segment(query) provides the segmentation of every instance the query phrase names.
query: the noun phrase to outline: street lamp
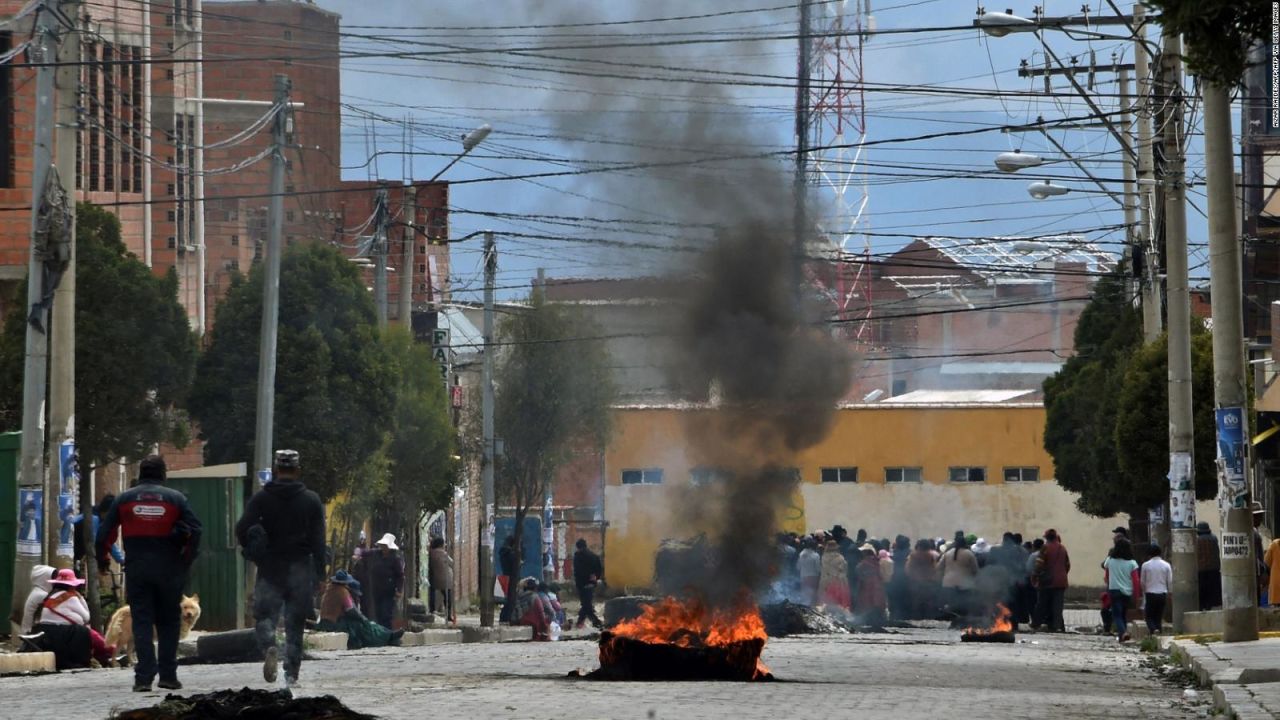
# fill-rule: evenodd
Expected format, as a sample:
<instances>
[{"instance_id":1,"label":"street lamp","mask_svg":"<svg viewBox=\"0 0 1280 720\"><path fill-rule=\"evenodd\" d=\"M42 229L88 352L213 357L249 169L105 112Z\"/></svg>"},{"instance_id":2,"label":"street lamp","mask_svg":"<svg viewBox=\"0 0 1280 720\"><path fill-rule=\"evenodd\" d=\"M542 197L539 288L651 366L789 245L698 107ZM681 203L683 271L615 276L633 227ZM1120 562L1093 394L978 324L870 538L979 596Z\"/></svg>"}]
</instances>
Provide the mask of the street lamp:
<instances>
[{"instance_id":1,"label":"street lamp","mask_svg":"<svg viewBox=\"0 0 1280 720\"><path fill-rule=\"evenodd\" d=\"M1042 158L1036 155L1015 150L1015 151L1002 153L997 156L994 161L997 168L1002 171L1011 173L1022 169L1040 166L1043 162Z\"/></svg>"},{"instance_id":2,"label":"street lamp","mask_svg":"<svg viewBox=\"0 0 1280 720\"><path fill-rule=\"evenodd\" d=\"M1015 15L1011 9L1004 12L985 12L979 15L975 23L983 32L992 37L1003 37L1014 32L1033 32L1038 26L1035 21Z\"/></svg>"},{"instance_id":3,"label":"street lamp","mask_svg":"<svg viewBox=\"0 0 1280 720\"><path fill-rule=\"evenodd\" d=\"M1070 192L1070 188L1059 185L1054 185L1049 182L1036 182L1030 184L1027 189L1030 196L1035 199L1041 200L1053 197L1065 195Z\"/></svg>"}]
</instances>

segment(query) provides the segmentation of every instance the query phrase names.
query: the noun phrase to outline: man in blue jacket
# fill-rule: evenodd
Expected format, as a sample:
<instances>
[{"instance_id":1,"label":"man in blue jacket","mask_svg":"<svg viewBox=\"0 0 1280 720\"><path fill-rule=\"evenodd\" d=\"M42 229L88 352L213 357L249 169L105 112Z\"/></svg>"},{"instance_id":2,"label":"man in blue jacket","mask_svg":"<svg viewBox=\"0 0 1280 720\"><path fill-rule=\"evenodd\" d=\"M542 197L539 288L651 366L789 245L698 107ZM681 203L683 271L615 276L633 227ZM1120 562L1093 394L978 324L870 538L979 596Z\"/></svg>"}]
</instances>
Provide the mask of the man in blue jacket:
<instances>
[{"instance_id":1,"label":"man in blue jacket","mask_svg":"<svg viewBox=\"0 0 1280 720\"><path fill-rule=\"evenodd\" d=\"M114 544L118 530L121 535L128 562L125 568L127 601L131 609L134 644L138 658L135 668L134 692L149 692L158 671L160 688L177 690L183 688L177 677L177 652L180 629L182 593L191 564L197 556L202 527L181 492L165 486L166 464L160 456L152 455L140 462L138 484L122 493L108 509L96 535L96 548L99 567L106 567L109 548ZM158 653L153 645L153 628L159 648Z\"/></svg>"}]
</instances>

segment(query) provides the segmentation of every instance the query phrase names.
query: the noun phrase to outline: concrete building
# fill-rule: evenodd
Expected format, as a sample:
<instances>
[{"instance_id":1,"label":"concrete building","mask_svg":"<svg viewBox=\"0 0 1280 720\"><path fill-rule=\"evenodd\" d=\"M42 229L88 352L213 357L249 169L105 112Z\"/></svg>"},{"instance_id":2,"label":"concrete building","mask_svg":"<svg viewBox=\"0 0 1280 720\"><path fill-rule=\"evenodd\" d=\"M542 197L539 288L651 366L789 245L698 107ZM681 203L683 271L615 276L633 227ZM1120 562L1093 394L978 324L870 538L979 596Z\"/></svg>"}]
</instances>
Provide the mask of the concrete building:
<instances>
[{"instance_id":1,"label":"concrete building","mask_svg":"<svg viewBox=\"0 0 1280 720\"><path fill-rule=\"evenodd\" d=\"M997 543L1004 531L1020 532L1029 540L1054 527L1062 534L1073 559L1072 585L1101 586L1102 575L1097 565L1112 545L1112 528L1127 521L1123 516L1105 519L1090 517L1076 509L1074 497L1054 482L1052 461L1043 448L1044 407L1025 390L979 390L975 391L914 391L876 403L843 405L837 410L834 428L821 443L793 457L800 484L787 507L778 507L780 527L800 533L829 528L838 523L852 531L863 527L872 537L949 538L958 528ZM620 406L615 411L616 432L603 460L607 582L617 590L648 587L652 582L655 552L663 538L686 539L706 529L682 520L681 505L715 503L715 488L705 480L723 449L693 446L688 439L697 436L696 428L715 421L715 409L703 405L653 404ZM1206 520L1216 516L1208 503L1201 509Z\"/></svg>"}]
</instances>

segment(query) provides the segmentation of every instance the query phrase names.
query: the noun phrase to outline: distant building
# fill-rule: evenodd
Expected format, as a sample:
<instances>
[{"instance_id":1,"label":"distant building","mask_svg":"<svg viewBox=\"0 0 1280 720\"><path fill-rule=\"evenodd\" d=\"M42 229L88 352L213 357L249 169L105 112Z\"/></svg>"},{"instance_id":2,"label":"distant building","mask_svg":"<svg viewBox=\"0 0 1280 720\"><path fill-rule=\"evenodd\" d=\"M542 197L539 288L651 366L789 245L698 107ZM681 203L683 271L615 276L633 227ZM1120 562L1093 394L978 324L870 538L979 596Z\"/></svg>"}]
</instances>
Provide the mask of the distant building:
<instances>
[{"instance_id":1,"label":"distant building","mask_svg":"<svg viewBox=\"0 0 1280 720\"><path fill-rule=\"evenodd\" d=\"M998 544L1003 531L1019 532L1029 541L1051 527L1060 531L1073 557L1072 586L1102 586L1102 574L1097 565L1112 545L1112 528L1126 519L1089 517L1077 509L1074 496L1053 481L1053 463L1043 446L1045 410L1029 391L1015 390L915 391L877 402L843 405L836 412L834 428L823 441L793 458L800 484L787 507L779 509L782 528L801 533L842 525L852 533L862 527L873 537L948 538L961 529ZM656 404L621 406L615 408L615 436L603 458L606 579L618 591L651 586L655 552L663 539L686 539L707 528L689 524L679 509L699 496L687 494L694 485L717 481L715 458L722 449L689 445L690 427L705 422L714 410L702 405ZM1206 504L1202 517L1217 517Z\"/></svg>"}]
</instances>

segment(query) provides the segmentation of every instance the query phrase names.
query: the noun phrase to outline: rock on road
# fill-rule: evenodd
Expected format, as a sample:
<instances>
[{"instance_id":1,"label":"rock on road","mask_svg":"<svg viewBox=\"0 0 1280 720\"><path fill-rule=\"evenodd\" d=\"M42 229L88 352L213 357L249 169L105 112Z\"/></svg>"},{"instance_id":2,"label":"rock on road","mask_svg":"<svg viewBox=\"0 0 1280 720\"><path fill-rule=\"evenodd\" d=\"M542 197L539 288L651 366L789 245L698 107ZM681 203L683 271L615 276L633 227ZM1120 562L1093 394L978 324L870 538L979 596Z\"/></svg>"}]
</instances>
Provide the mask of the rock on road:
<instances>
[{"instance_id":1,"label":"rock on road","mask_svg":"<svg viewBox=\"0 0 1280 720\"><path fill-rule=\"evenodd\" d=\"M1143 654L1105 637L1024 635L1016 645L959 644L957 631L918 629L894 633L771 639L763 657L780 681L769 683L606 683L566 678L571 669L596 667L594 642L474 644L327 653L303 664L301 694L334 694L353 709L390 720L517 718L627 719L728 718L914 719L959 718L1042 718L1056 720L1204 717L1206 706L1184 702L1181 689L1164 684L1142 662ZM132 694L130 670L99 670L0 680L5 718L44 717L52 707L73 708L79 720L106 719L112 710L154 705L163 694ZM246 686L264 687L258 664L180 667L185 694Z\"/></svg>"}]
</instances>

